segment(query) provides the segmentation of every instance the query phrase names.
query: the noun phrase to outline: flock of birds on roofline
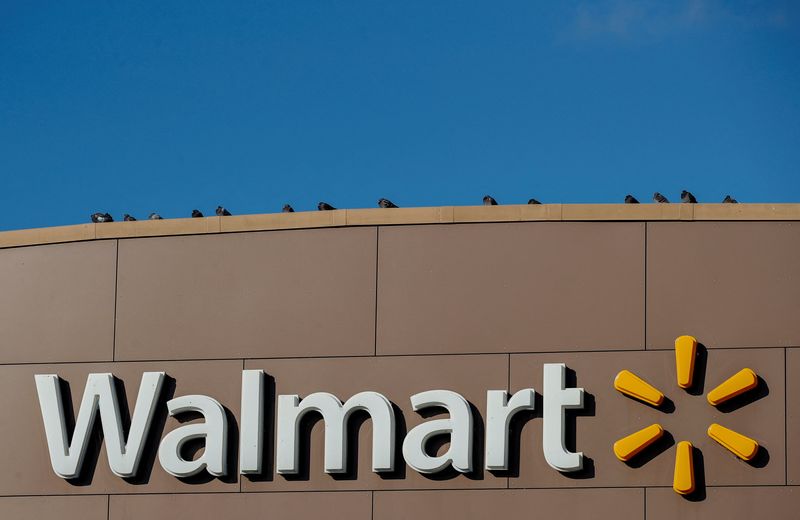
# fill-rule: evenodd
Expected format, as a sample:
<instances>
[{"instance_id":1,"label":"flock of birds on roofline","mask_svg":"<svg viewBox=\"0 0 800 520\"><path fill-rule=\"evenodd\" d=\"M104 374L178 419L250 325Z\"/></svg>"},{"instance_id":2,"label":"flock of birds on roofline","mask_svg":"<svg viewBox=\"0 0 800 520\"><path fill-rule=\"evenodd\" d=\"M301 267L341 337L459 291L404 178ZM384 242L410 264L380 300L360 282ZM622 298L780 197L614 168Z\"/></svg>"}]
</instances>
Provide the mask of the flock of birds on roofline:
<instances>
[{"instance_id":1,"label":"flock of birds on roofline","mask_svg":"<svg viewBox=\"0 0 800 520\"><path fill-rule=\"evenodd\" d=\"M108 213L97 212L91 215L91 221L95 223L113 222L113 217ZM697 200L693 194L688 191L683 190L680 197L681 203L697 203ZM378 200L378 207L383 208L397 208L399 207L388 199L382 198ZM669 203L669 200L659 192L654 192L653 197L653 203ZM487 195L482 198L483 205L490 206L500 205L491 195ZM317 206L317 210L324 211L335 210L335 207L325 202L319 202ZM215 211L217 216L229 216L233 215L227 209L222 206L218 206ZM628 204L638 204L639 202L636 198L629 194L625 197L624 202ZM191 213L191 217L196 218L204 217L204 214L195 208ZM290 204L285 204L281 211L285 213L290 213L295 211ZM739 202L728 194L721 203L736 203ZM157 213L151 213L148 217L149 220L160 220L163 218ZM138 219L126 213L123 216L123 221L135 221ZM533 198L528 200L527 204L542 204L537 200Z\"/></svg>"}]
</instances>

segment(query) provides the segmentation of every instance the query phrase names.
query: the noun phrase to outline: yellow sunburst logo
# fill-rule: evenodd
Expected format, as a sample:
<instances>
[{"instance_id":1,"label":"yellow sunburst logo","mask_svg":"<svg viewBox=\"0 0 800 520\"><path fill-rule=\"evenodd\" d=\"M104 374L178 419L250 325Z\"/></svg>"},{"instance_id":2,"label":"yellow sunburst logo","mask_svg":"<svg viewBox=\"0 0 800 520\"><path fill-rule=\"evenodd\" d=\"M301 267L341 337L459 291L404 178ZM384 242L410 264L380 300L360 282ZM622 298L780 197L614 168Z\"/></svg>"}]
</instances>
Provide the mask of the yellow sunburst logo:
<instances>
[{"instance_id":1,"label":"yellow sunburst logo","mask_svg":"<svg viewBox=\"0 0 800 520\"><path fill-rule=\"evenodd\" d=\"M662 392L635 374L627 370L623 370L617 374L614 383L615 389L632 398L656 407L660 407L666 397ZM710 391L706 396L710 405L716 406L757 387L758 378L755 372L749 368L744 368ZM755 457L759 449L757 441L713 422L707 430L709 436L742 460L749 461ZM663 427L656 423L631 434L615 442L613 448L616 457L626 463L665 434ZM683 495L692 493L695 489L694 467L692 457L693 447L690 441L677 442L673 484L674 491ZM686 390L692 386L695 361L697 354L697 340L691 336L680 336L675 341L677 385Z\"/></svg>"}]
</instances>

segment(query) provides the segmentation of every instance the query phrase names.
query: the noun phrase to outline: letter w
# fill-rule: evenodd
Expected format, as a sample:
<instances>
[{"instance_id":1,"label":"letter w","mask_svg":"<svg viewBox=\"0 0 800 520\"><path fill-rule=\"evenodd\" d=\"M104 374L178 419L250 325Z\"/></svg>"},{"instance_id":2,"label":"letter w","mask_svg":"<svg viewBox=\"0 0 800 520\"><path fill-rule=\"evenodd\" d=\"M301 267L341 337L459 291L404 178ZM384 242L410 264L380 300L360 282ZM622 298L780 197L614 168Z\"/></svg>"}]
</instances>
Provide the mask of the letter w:
<instances>
[{"instance_id":1,"label":"letter w","mask_svg":"<svg viewBox=\"0 0 800 520\"><path fill-rule=\"evenodd\" d=\"M34 376L53 470L59 476L66 479L77 477L80 473L96 414L99 408L101 422L110 467L115 476L130 477L135 475L140 461L145 439L151 423L165 374L164 372L144 372L142 378L135 408L131 420L128 442L125 442L113 375L109 373L89 374L70 443L66 423L59 376L51 374Z\"/></svg>"}]
</instances>

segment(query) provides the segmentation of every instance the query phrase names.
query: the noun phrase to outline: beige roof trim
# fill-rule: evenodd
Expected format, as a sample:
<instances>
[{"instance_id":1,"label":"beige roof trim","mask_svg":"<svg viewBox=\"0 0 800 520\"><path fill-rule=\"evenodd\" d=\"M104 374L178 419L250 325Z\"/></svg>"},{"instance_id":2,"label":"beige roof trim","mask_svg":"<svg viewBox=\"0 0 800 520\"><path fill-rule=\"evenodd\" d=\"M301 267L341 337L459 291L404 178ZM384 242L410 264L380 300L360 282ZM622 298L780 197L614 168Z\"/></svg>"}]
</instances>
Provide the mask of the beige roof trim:
<instances>
[{"instance_id":1,"label":"beige roof trim","mask_svg":"<svg viewBox=\"0 0 800 520\"><path fill-rule=\"evenodd\" d=\"M540 221L765 221L775 220L790 221L800 220L800 204L559 204L480 206L454 206L384 209L344 209L340 210L230 216L224 217L187 218L76 225L0 232L0 248L100 239L179 235L327 227L449 223Z\"/></svg>"}]
</instances>

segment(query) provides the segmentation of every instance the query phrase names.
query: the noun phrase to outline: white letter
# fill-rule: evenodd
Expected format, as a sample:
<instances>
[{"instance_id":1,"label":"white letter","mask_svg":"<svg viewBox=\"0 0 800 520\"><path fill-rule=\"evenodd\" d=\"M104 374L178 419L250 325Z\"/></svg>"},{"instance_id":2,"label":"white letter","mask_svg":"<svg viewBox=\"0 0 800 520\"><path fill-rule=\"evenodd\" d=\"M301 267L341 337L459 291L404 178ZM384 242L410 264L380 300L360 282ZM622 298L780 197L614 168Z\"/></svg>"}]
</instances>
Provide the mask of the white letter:
<instances>
[{"instance_id":1,"label":"white letter","mask_svg":"<svg viewBox=\"0 0 800 520\"><path fill-rule=\"evenodd\" d=\"M426 421L409 431L403 443L402 451L407 464L418 472L426 474L435 473L450 465L459 472L466 473L472 470L472 415L469 403L459 393L443 390L432 390L413 395L410 399L414 412L431 407L445 407L448 411L451 418ZM426 453L425 446L429 439L440 434L450 434L450 445L448 451L440 456L431 456Z\"/></svg>"},{"instance_id":2,"label":"white letter","mask_svg":"<svg viewBox=\"0 0 800 520\"><path fill-rule=\"evenodd\" d=\"M325 427L325 439L324 472L329 473L342 473L347 471L346 464L347 441L346 436L346 423L354 411L361 410L368 412L372 420L373 432L372 468L373 472L393 471L394 467L394 412L391 404L382 394L375 392L362 392L353 396L342 405L341 401L333 395L325 392L317 392L309 395L301 401L298 395L279 395L278 400L277 461L276 468L278 474L295 474L299 472L298 455L298 430L301 419L307 413L313 411L322 414Z\"/></svg>"},{"instance_id":3,"label":"white letter","mask_svg":"<svg viewBox=\"0 0 800 520\"><path fill-rule=\"evenodd\" d=\"M263 370L242 370L242 393L241 400L239 464L241 474L257 474L262 471L263 421L263 390L264 374Z\"/></svg>"},{"instance_id":4,"label":"white letter","mask_svg":"<svg viewBox=\"0 0 800 520\"><path fill-rule=\"evenodd\" d=\"M110 466L113 473L121 477L130 477L136 474L141 457L145 438L149 429L164 376L164 372L145 372L142 377L127 442L125 443L117 396L114 384L114 376L110 373L89 374L75 425L71 444L69 444L58 375L34 375L53 470L59 476L66 479L77 477L80 473L93 424L98 408Z\"/></svg>"},{"instance_id":5,"label":"white letter","mask_svg":"<svg viewBox=\"0 0 800 520\"><path fill-rule=\"evenodd\" d=\"M487 415L485 461L485 469L490 470L508 470L508 445L509 425L512 417L517 413L523 410L534 410L535 402L535 393L533 389L523 389L514 394L509 401L507 392L503 390L491 390L487 392Z\"/></svg>"},{"instance_id":6,"label":"white letter","mask_svg":"<svg viewBox=\"0 0 800 520\"><path fill-rule=\"evenodd\" d=\"M205 469L213 476L222 476L226 474L227 423L224 408L213 398L201 395L189 395L170 400L167 404L170 416L186 412L200 412L204 417L206 422L184 425L168 433L162 440L159 449L159 461L165 471L177 477L186 477L194 475ZM194 439L205 439L205 448L203 453L197 460L185 460L181 455L181 451L185 443Z\"/></svg>"},{"instance_id":7,"label":"white letter","mask_svg":"<svg viewBox=\"0 0 800 520\"><path fill-rule=\"evenodd\" d=\"M565 409L578 409L583 407L583 388L573 388L565 389L565 380L566 366L562 363L545 363L543 373L543 449L545 458L548 464L555 469L562 472L580 471L583 466L583 452L572 453L567 450L564 444L565 424Z\"/></svg>"}]
</instances>

